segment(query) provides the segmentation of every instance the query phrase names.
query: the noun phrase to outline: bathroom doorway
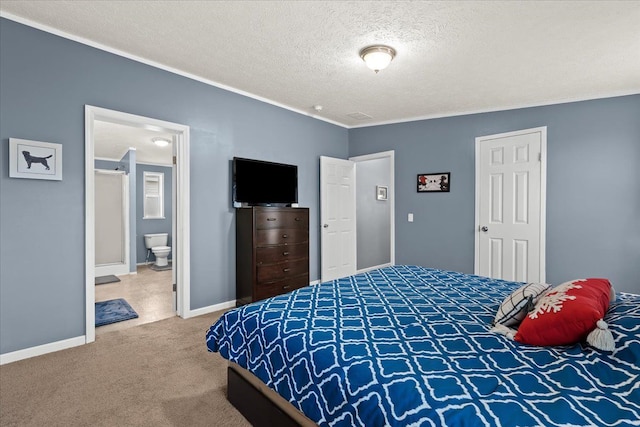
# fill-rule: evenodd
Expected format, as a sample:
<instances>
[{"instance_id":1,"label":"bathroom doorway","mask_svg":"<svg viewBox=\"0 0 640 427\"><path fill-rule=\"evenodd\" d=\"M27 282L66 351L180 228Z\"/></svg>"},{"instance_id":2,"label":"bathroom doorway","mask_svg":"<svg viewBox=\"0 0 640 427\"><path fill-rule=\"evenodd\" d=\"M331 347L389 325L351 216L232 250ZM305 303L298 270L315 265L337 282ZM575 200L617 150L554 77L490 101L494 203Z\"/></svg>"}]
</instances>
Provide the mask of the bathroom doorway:
<instances>
[{"instance_id":1,"label":"bathroom doorway","mask_svg":"<svg viewBox=\"0 0 640 427\"><path fill-rule=\"evenodd\" d=\"M86 343L95 341L96 301L123 297L134 302L131 306L136 312L140 311L138 318L100 327L100 331L119 329L172 316L189 317L189 194L188 152L189 128L182 125L86 105L85 123L86 175ZM120 254L128 259L129 270L118 276L114 282L96 286L95 278L103 275L97 262L110 232L101 237L97 227L105 226L100 221L105 202L101 206L96 186L100 184L95 171L100 169L127 177L129 191L125 198L128 203L128 214L123 214L129 222L126 233L128 240ZM167 243L152 249L145 246L145 235L164 235ZM107 209L113 209L113 203L107 202ZM110 245L112 250L117 246L116 242Z\"/></svg>"},{"instance_id":2,"label":"bathroom doorway","mask_svg":"<svg viewBox=\"0 0 640 427\"><path fill-rule=\"evenodd\" d=\"M96 284L95 291L97 336L111 331L124 329L176 316L176 310L171 242L175 237L173 222L175 211L173 177L174 137L173 133L96 120L94 126L95 190L95 226Z\"/></svg>"}]
</instances>

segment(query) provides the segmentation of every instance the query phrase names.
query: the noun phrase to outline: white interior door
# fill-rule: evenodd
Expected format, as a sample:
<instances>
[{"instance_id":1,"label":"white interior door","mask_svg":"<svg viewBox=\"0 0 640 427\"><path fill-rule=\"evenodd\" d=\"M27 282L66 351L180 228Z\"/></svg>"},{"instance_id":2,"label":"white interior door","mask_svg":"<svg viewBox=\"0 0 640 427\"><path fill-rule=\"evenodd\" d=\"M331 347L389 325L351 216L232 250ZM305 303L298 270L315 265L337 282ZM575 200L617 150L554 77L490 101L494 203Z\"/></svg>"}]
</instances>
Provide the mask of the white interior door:
<instances>
[{"instance_id":1,"label":"white interior door","mask_svg":"<svg viewBox=\"0 0 640 427\"><path fill-rule=\"evenodd\" d=\"M546 127L476 138L476 233L475 274L506 280L526 282L545 282L545 222L546 166Z\"/></svg>"},{"instance_id":2,"label":"white interior door","mask_svg":"<svg viewBox=\"0 0 640 427\"><path fill-rule=\"evenodd\" d=\"M321 281L327 281L355 274L356 266L355 175L355 163L351 161L321 156L320 161L321 231Z\"/></svg>"},{"instance_id":3,"label":"white interior door","mask_svg":"<svg viewBox=\"0 0 640 427\"><path fill-rule=\"evenodd\" d=\"M116 275L129 274L129 250L128 227L129 210L128 205L128 177L123 171L95 170L95 276Z\"/></svg>"}]
</instances>

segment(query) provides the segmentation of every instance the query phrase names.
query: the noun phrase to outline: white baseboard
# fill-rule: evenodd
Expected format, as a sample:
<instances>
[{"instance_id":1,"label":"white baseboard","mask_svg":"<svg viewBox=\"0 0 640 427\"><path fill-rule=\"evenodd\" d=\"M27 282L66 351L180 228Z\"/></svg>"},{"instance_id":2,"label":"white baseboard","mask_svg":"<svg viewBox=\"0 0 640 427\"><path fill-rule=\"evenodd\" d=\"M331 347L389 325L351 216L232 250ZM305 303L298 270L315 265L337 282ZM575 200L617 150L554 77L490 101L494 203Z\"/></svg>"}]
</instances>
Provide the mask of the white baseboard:
<instances>
[{"instance_id":1,"label":"white baseboard","mask_svg":"<svg viewBox=\"0 0 640 427\"><path fill-rule=\"evenodd\" d=\"M362 269L356 271L356 274L358 274L370 271L387 267L395 265L392 263L386 263L380 265L369 267Z\"/></svg>"},{"instance_id":2,"label":"white baseboard","mask_svg":"<svg viewBox=\"0 0 640 427\"><path fill-rule=\"evenodd\" d=\"M233 301L229 301L209 306L189 311L190 312L186 315L182 317L186 319L188 318L202 315L207 314L218 311L231 308L235 308L236 304L236 300L231 300Z\"/></svg>"},{"instance_id":3,"label":"white baseboard","mask_svg":"<svg viewBox=\"0 0 640 427\"><path fill-rule=\"evenodd\" d=\"M123 273L125 274L120 274L116 275L117 277L131 275L136 275L138 274L137 271L133 272L129 271L131 272Z\"/></svg>"},{"instance_id":4,"label":"white baseboard","mask_svg":"<svg viewBox=\"0 0 640 427\"><path fill-rule=\"evenodd\" d=\"M0 365L2 365L29 358L82 345L86 343L86 336L77 337L33 347L4 354L0 354ZM197 309L191 311L184 317L185 319L215 312L231 308L235 308L236 304L236 300L225 302ZM320 280L310 281L310 285L316 285L320 283Z\"/></svg>"},{"instance_id":5,"label":"white baseboard","mask_svg":"<svg viewBox=\"0 0 640 427\"><path fill-rule=\"evenodd\" d=\"M152 261L148 262L144 262L136 263L136 266L145 266L149 265L150 266L154 264L155 262L156 261ZM169 262L172 263L172 259L170 258L169 257Z\"/></svg>"},{"instance_id":6,"label":"white baseboard","mask_svg":"<svg viewBox=\"0 0 640 427\"><path fill-rule=\"evenodd\" d=\"M3 354L0 354L0 365L3 365L21 360L46 354L86 344L86 337L84 336L77 337L64 340L41 345L25 349Z\"/></svg>"},{"instance_id":7,"label":"white baseboard","mask_svg":"<svg viewBox=\"0 0 640 427\"><path fill-rule=\"evenodd\" d=\"M211 313L213 312L236 307L236 300L233 300L193 310L191 310L186 316L182 317L186 319L188 318L197 316ZM321 283L321 280L316 280L309 283L311 285L316 285Z\"/></svg>"}]
</instances>

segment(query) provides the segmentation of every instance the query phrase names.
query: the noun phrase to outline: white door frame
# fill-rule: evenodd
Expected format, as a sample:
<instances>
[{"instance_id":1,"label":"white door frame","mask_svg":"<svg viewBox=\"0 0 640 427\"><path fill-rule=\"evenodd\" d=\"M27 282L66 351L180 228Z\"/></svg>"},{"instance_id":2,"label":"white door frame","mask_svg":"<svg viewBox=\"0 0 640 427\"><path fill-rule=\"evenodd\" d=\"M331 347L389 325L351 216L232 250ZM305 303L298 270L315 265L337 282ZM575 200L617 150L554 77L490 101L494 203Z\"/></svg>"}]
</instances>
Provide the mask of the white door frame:
<instances>
[{"instance_id":1,"label":"white door frame","mask_svg":"<svg viewBox=\"0 0 640 427\"><path fill-rule=\"evenodd\" d=\"M478 137L475 140L475 219L474 236L475 240L474 247L474 274L478 274L480 270L479 254L480 248L480 208L480 144L482 141L516 136L534 133L541 133L540 160L540 227L539 234L540 238L539 269L539 277L540 282L546 282L546 194L547 142L547 126Z\"/></svg>"},{"instance_id":2,"label":"white door frame","mask_svg":"<svg viewBox=\"0 0 640 427\"><path fill-rule=\"evenodd\" d=\"M178 190L177 179L177 144L173 144L172 151L171 184L172 186L171 191L172 201L171 199L172 213L172 236L178 236L177 229L177 215L175 214L177 210ZM178 292L177 288L178 278L177 274L178 264L173 262L172 275L172 310L179 314L178 305ZM176 257L175 251L173 257ZM190 307L186 307L188 308L190 313Z\"/></svg>"},{"instance_id":3,"label":"white door frame","mask_svg":"<svg viewBox=\"0 0 640 427\"><path fill-rule=\"evenodd\" d=\"M130 269L130 241L129 232L130 228L129 201L129 178L124 171L115 171L100 169L93 170L98 173L112 175L122 175L122 189L121 189L123 200L123 226L124 262L122 263L102 265L100 266L95 265L95 276L117 275L128 274ZM95 196L95 189L94 191L94 198Z\"/></svg>"},{"instance_id":4,"label":"white door frame","mask_svg":"<svg viewBox=\"0 0 640 427\"><path fill-rule=\"evenodd\" d=\"M94 171L95 167L94 154L94 121L97 120L137 127L155 128L159 131L168 132L175 134L177 156L176 163L177 188L176 219L177 235L173 238L177 249L174 253L174 268L177 268L177 315L186 319L191 316L190 301L190 179L189 175L190 165L189 149L190 139L190 127L179 124L97 107L85 104L85 290L86 316L85 343L95 342L95 252Z\"/></svg>"},{"instance_id":5,"label":"white door frame","mask_svg":"<svg viewBox=\"0 0 640 427\"><path fill-rule=\"evenodd\" d=\"M357 270L355 271L358 273L364 272L388 266L395 265L395 180L395 150L390 150L388 151L382 152L358 156L348 158L352 161L356 163L371 160L389 158L390 160L390 177L387 200L390 206L390 261L389 263ZM357 167L356 169L356 182L357 180Z\"/></svg>"}]
</instances>

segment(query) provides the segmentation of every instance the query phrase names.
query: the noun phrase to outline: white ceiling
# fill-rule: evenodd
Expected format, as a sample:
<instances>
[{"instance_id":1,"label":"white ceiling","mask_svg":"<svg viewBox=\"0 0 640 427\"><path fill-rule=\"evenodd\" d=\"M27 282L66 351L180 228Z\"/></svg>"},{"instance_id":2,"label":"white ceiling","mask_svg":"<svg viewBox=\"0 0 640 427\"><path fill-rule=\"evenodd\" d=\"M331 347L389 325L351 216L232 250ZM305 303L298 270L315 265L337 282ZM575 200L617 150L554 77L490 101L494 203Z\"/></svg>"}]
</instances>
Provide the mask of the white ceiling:
<instances>
[{"instance_id":1,"label":"white ceiling","mask_svg":"<svg viewBox=\"0 0 640 427\"><path fill-rule=\"evenodd\" d=\"M417 1L403 2L381 1L20 1L1 0L0 7L3 16L56 32L115 52L346 127L354 127L427 118L640 93L640 1ZM390 45L399 53L389 67L377 74L368 69L357 55L362 47L379 43ZM361 120L349 116L360 112L372 118ZM314 104L324 106L320 112L313 111Z\"/></svg>"},{"instance_id":2,"label":"white ceiling","mask_svg":"<svg viewBox=\"0 0 640 427\"><path fill-rule=\"evenodd\" d=\"M163 138L173 142L172 134L135 127L95 120L94 125L94 157L101 159L109 159L118 161L132 148L136 150L136 162L141 163L164 165L172 165L173 150L172 143L164 147L159 147L153 142L153 138Z\"/></svg>"}]
</instances>

